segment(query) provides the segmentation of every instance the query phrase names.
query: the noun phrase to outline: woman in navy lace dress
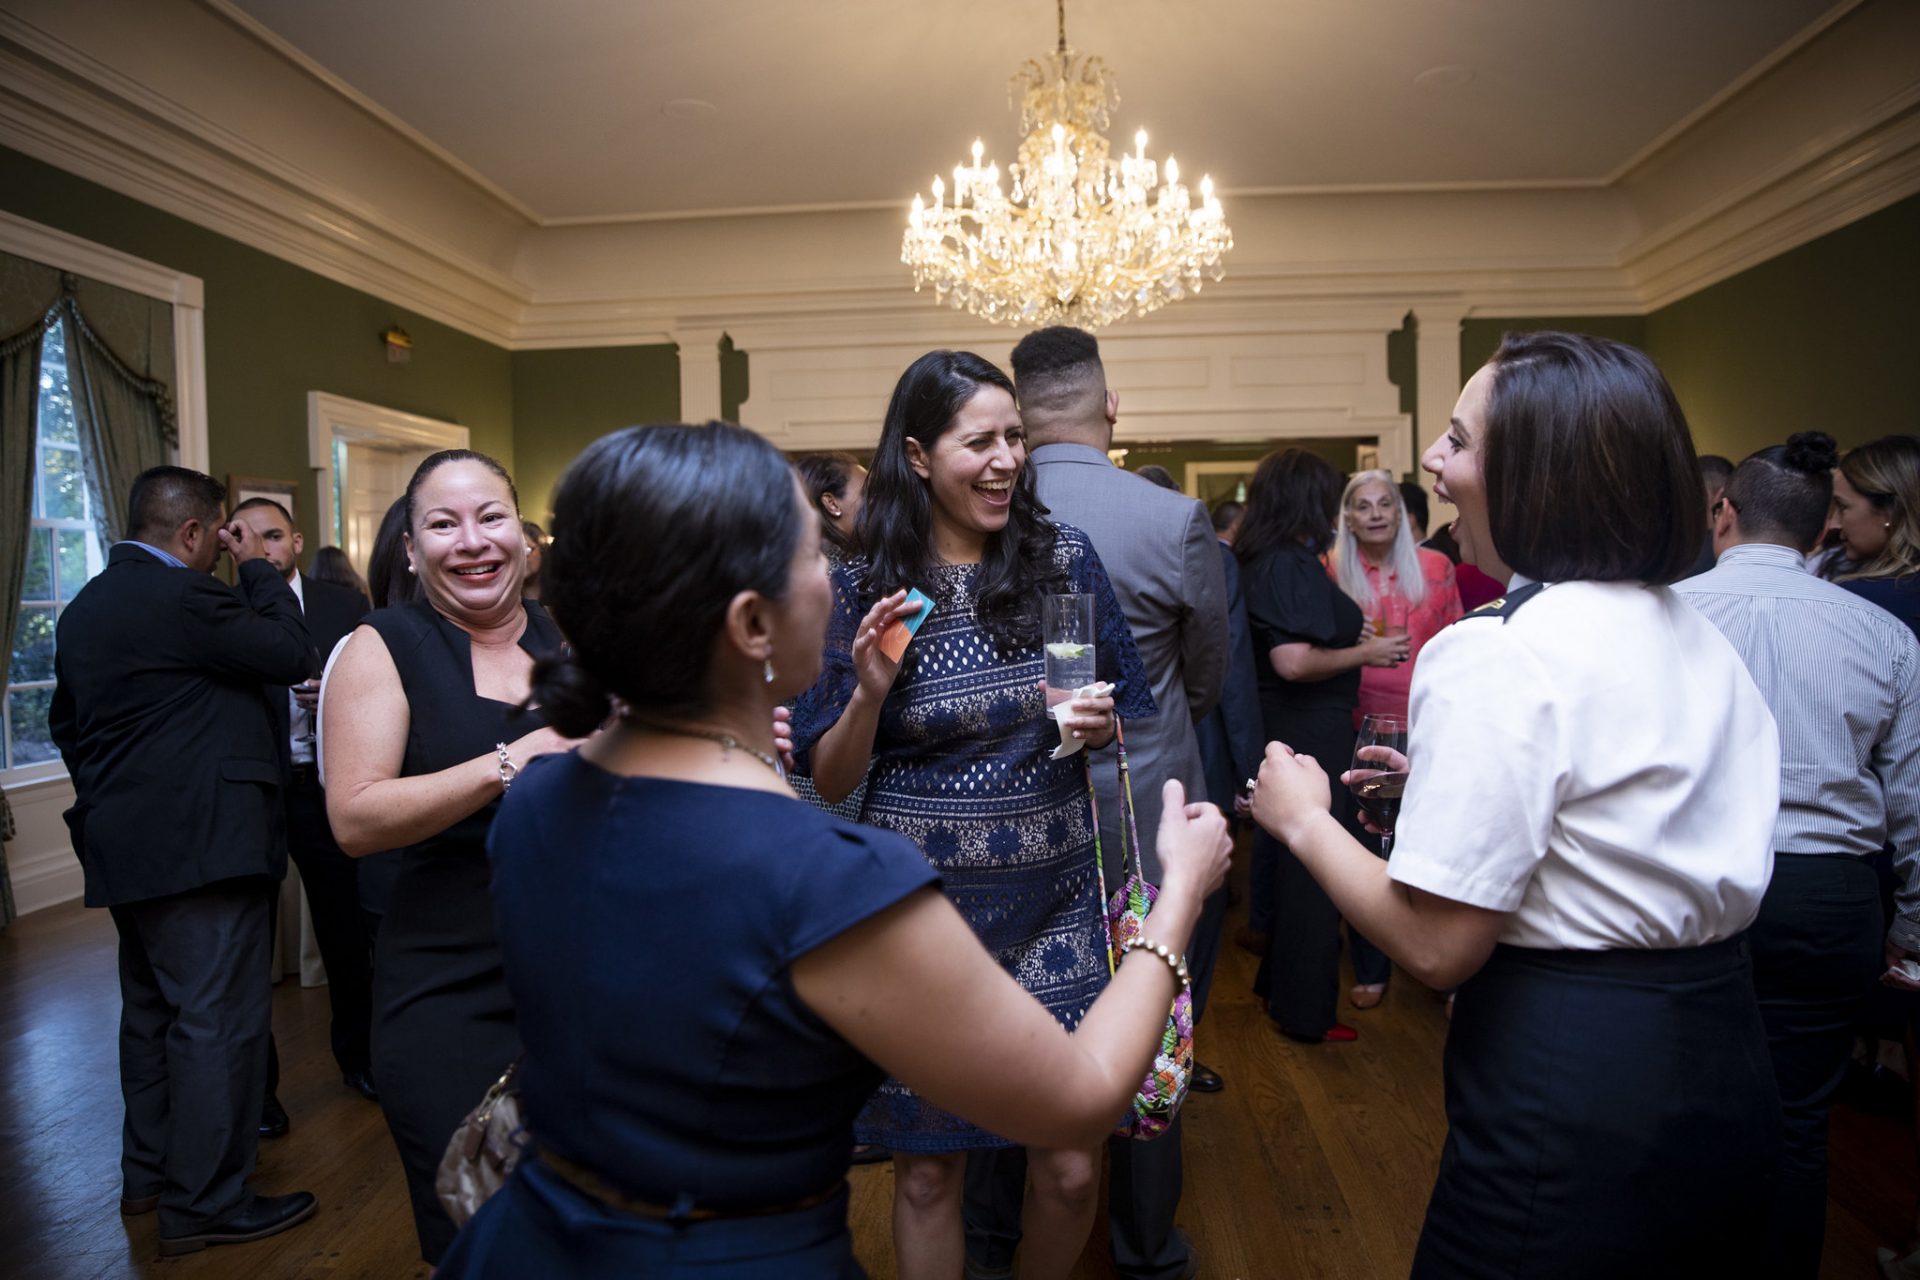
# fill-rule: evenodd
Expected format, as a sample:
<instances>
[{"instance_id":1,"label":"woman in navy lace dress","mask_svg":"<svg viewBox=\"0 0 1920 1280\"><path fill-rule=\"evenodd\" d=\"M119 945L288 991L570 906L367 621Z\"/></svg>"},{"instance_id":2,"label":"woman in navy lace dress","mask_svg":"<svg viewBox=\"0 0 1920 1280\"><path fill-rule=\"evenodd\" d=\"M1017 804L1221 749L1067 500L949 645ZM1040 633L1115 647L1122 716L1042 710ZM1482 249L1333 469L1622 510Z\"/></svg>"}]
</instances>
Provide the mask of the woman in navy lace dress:
<instances>
[{"instance_id":1,"label":"woman in navy lace dress","mask_svg":"<svg viewBox=\"0 0 1920 1280\"><path fill-rule=\"evenodd\" d=\"M1039 607L1045 594L1083 591L1096 597L1096 672L1115 692L1079 703L1065 723L1089 745L1102 746L1114 735L1114 717L1152 715L1153 701L1129 631L1098 556L1080 531L1048 522L1035 497L1011 383L1000 370L971 353L940 351L914 362L895 389L875 456L861 518L862 555L834 567L835 607L821 680L794 706L794 739L824 798L833 799L868 777L862 821L910 837L941 874L943 889L1000 964L1069 1028L1076 1026L1108 978L1091 809L1083 758L1050 759L1061 738L1045 709ZM888 1080L862 1114L859 1137L896 1153L895 1241L903 1276L960 1271L960 1209L966 1152L1010 1143L927 1102L898 1080ZM1023 1275L1066 1275L1088 1236L1098 1181L1095 1151L1033 1151L1034 1188L1024 1239ZM881 627L907 613L906 588L918 588L934 602L899 664L889 661L875 643Z\"/></svg>"}]
</instances>

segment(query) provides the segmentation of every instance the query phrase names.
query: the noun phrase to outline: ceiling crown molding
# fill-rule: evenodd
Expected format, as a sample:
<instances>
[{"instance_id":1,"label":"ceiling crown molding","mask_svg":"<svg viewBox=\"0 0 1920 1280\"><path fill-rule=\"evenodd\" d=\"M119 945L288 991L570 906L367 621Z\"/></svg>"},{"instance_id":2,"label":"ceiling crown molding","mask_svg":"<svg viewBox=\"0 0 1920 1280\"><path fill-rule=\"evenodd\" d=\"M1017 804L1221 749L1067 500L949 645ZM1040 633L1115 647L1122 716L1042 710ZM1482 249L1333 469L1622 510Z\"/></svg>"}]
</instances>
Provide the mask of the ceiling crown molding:
<instances>
[{"instance_id":1,"label":"ceiling crown molding","mask_svg":"<svg viewBox=\"0 0 1920 1280\"><path fill-rule=\"evenodd\" d=\"M0 10L0 143L326 277L508 349L626 345L670 341L689 329L742 329L761 321L805 328L893 324L934 304L909 292L906 270L885 271L891 253L849 261L820 229L832 222L879 216L861 207L838 214L743 211L677 241L685 221L644 220L593 229L541 224L523 207L223 0L206 0L209 12L259 42L262 59L280 59L304 95L318 82L409 147L439 183L472 183L424 216L464 208L483 230L444 218L438 232L394 215L395 190L345 189L246 136L246 119L212 120L17 15ZM1563 189L1557 203L1530 187L1355 194L1327 191L1241 198L1276 228L1260 259L1236 259L1227 280L1182 305L1182 326L1242 309L1449 297L1475 315L1636 314L1658 308L1920 190L1920 73L1902 69L1896 51L1915 24L1900 0L1849 0L1625 166L1606 186ZM1278 260L1292 215L1367 200L1373 240L1333 244L1312 260ZM1543 227L1578 209L1580 231L1532 238L1547 249L1514 255L1494 229L1469 242L1422 234L1435 207L1454 223ZM1831 87L1853 58L1881 96L1862 105ZM1775 143L1783 102L1811 121L1797 141ZM1740 156L1718 188L1696 178L1724 150ZM757 270L727 272L738 245L755 246ZM595 237L590 249L552 253L577 233ZM455 246L478 245L491 262Z\"/></svg>"}]
</instances>

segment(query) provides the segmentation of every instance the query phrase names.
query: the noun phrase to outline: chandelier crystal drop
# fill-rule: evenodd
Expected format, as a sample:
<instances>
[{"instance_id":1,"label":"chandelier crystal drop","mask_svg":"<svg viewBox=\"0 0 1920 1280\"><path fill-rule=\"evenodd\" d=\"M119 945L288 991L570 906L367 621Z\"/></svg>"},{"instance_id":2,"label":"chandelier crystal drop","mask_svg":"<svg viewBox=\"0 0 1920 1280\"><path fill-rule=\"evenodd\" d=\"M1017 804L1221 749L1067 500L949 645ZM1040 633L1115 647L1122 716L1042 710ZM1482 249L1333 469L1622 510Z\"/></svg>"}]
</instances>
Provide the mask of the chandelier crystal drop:
<instances>
[{"instance_id":1,"label":"chandelier crystal drop","mask_svg":"<svg viewBox=\"0 0 1920 1280\"><path fill-rule=\"evenodd\" d=\"M1221 258L1233 242L1210 178L1202 177L1197 204L1179 179L1179 167L1170 155L1162 168L1145 154L1146 131L1135 133L1133 152L1113 159L1105 132L1120 98L1102 58L1077 53L1066 44L1063 0L1058 0L1059 41L1049 59L1027 61L1012 78L1010 96L1020 101L1022 140L1006 191L998 163L983 163L984 144L974 141L971 162L953 168L951 189L936 175L929 202L916 194L903 240L902 261L913 269L916 291L931 285L937 299L991 321L1028 328L1061 323L1092 329L1155 310L1222 278Z\"/></svg>"}]
</instances>

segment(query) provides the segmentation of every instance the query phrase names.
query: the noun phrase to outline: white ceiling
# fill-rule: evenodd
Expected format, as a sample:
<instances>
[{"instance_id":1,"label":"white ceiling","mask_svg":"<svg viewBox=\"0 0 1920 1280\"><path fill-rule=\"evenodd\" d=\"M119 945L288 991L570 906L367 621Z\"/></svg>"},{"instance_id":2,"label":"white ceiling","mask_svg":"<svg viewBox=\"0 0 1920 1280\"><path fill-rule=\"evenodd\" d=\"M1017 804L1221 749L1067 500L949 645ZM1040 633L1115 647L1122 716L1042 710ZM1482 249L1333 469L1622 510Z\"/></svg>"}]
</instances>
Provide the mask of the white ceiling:
<instances>
[{"instance_id":1,"label":"white ceiling","mask_svg":"<svg viewBox=\"0 0 1920 1280\"><path fill-rule=\"evenodd\" d=\"M1016 65L1053 47L1054 5L1041 0L548 0L538 4L488 0L209 0L245 15L539 221L599 221L720 210L900 204L963 157L976 134L1004 165L1018 144L1005 86ZM1147 127L1155 157L1173 151L1190 177L1209 172L1227 192L1362 187L1600 185L1832 12L1836 0L1067 0L1070 43L1105 58L1120 84L1116 137ZM690 99L715 108L674 111L668 105Z\"/></svg>"}]
</instances>

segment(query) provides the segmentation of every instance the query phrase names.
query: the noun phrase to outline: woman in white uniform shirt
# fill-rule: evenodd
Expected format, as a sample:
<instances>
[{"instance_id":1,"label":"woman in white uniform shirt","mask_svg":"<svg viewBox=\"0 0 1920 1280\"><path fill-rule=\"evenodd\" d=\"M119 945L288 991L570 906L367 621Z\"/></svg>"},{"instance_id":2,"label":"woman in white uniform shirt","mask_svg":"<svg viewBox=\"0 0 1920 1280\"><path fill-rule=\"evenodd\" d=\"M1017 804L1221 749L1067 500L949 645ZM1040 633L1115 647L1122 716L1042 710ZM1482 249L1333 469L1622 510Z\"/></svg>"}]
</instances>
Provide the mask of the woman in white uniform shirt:
<instances>
[{"instance_id":1,"label":"woman in white uniform shirt","mask_svg":"<svg viewBox=\"0 0 1920 1280\"><path fill-rule=\"evenodd\" d=\"M1272 743L1256 786L1255 817L1319 878L1348 920L1429 986L1461 986L1445 1055L1449 1134L1414 1265L1415 1277L1623 1277L1737 1275L1765 1217L1779 1144L1779 1114L1742 938L1770 877L1780 767L1775 723L1740 659L1712 625L1665 585L1685 573L1704 537L1697 466L1684 418L1660 372L1638 350L1581 335L1513 334L1464 388L1448 431L1422 459L1461 516L1454 529L1465 559L1511 585L1508 596L1439 633L1424 650L1412 687L1411 773L1390 862L1384 865L1330 817L1328 767Z\"/></svg>"}]
</instances>

